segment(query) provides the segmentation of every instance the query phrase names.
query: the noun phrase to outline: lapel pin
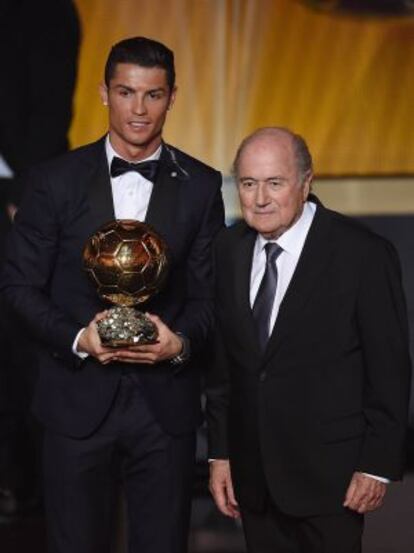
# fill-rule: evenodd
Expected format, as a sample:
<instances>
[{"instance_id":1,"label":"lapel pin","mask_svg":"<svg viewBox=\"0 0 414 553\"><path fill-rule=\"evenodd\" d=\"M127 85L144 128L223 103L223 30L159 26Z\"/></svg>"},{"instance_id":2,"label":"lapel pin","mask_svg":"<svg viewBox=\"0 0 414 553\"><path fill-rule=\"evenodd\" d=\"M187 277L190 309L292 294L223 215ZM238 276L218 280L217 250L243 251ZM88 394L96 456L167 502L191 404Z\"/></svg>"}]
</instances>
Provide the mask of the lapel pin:
<instances>
[{"instance_id":1,"label":"lapel pin","mask_svg":"<svg viewBox=\"0 0 414 553\"><path fill-rule=\"evenodd\" d=\"M177 172L176 171L172 171L170 176L173 177L177 177Z\"/></svg>"}]
</instances>

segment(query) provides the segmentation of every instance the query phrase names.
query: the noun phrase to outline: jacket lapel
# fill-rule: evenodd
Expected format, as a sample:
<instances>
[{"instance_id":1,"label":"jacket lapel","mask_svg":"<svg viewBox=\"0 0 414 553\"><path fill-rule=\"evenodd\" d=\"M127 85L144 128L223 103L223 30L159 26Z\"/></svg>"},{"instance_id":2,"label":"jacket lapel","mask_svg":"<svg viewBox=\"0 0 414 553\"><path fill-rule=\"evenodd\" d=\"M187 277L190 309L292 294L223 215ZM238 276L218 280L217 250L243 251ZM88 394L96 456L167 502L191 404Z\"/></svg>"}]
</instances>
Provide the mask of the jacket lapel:
<instances>
[{"instance_id":1,"label":"jacket lapel","mask_svg":"<svg viewBox=\"0 0 414 553\"><path fill-rule=\"evenodd\" d=\"M178 198L178 193L182 176L175 166L171 157L169 148L163 145L158 174L154 184L145 220L146 223L150 225L165 238L171 233L171 227L175 217Z\"/></svg>"},{"instance_id":2,"label":"jacket lapel","mask_svg":"<svg viewBox=\"0 0 414 553\"><path fill-rule=\"evenodd\" d=\"M260 348L250 305L250 280L253 252L257 233L251 229L246 225L244 225L243 234L240 240L238 240L234 256L234 291L237 320L235 324L240 325L240 329L244 338L255 348L255 353L260 356Z\"/></svg>"},{"instance_id":3,"label":"jacket lapel","mask_svg":"<svg viewBox=\"0 0 414 553\"><path fill-rule=\"evenodd\" d=\"M268 343L265 355L265 359L274 354L281 342L289 332L295 328L295 323L305 305L319 281L329 262L332 250L330 239L330 214L318 201L318 207L295 271L279 310L278 316Z\"/></svg>"},{"instance_id":4,"label":"jacket lapel","mask_svg":"<svg viewBox=\"0 0 414 553\"><path fill-rule=\"evenodd\" d=\"M116 218L115 217L111 185L108 166L104 144L104 138L95 144L97 149L95 161L96 165L96 171L94 172L89 185L89 202L91 215L90 219L95 231L104 224Z\"/></svg>"}]
</instances>

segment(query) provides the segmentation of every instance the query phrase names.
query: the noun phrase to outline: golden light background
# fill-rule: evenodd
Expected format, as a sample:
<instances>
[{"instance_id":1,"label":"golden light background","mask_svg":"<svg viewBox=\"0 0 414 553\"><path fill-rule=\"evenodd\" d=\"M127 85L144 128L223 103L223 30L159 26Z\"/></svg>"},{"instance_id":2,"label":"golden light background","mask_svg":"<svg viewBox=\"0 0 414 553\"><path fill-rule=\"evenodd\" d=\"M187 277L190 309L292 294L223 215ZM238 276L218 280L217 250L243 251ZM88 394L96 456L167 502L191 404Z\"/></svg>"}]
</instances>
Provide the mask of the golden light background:
<instances>
[{"instance_id":1,"label":"golden light background","mask_svg":"<svg viewBox=\"0 0 414 553\"><path fill-rule=\"evenodd\" d=\"M314 11L298 0L76 0L82 23L83 35L74 119L71 134L72 144L76 146L96 139L106 129L106 114L98 98L97 89L110 45L127 36L144 35L163 41L175 51L179 91L177 102L167 124L165 136L168 141L227 172L236 147L242 138L256 127L275 124L289 127L306 136L314 155L318 174L414 174L414 18L358 18Z\"/></svg>"},{"instance_id":2,"label":"golden light background","mask_svg":"<svg viewBox=\"0 0 414 553\"><path fill-rule=\"evenodd\" d=\"M83 28L79 73L71 137L72 147L95 140L106 131L107 115L96 93L111 44L130 36L143 35L162 41L174 50L176 59L178 96L165 128L165 140L227 173L236 148L243 137L259 126L282 125L301 133L307 140L313 153L317 175L333 176L414 175L414 17L355 17L315 11L299 0L76 0ZM382 211L414 211L414 184L410 178L408 183L395 184L398 195L390 194L388 182L374 181L381 191L372 205L355 181L343 183L343 194L338 187L333 195L331 185L321 184L333 201L339 196L347 211L358 211L360 202L368 202L365 212L382 199Z\"/></svg>"}]
</instances>

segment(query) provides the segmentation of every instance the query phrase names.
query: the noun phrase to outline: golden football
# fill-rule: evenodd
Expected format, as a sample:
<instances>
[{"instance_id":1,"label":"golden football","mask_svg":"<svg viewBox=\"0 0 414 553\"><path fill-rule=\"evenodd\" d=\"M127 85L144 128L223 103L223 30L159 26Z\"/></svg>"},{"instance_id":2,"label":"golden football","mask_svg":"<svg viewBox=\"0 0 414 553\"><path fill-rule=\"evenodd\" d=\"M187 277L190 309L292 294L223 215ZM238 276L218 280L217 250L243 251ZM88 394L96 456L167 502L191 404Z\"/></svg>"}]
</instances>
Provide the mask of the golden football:
<instances>
[{"instance_id":1,"label":"golden football","mask_svg":"<svg viewBox=\"0 0 414 553\"><path fill-rule=\"evenodd\" d=\"M168 270L167 255L167 248L163 239L147 224L133 220L114 220L98 229L85 245L83 253L84 267L96 286L100 297L116 305L123 306L132 306L144 302L159 291L165 279Z\"/></svg>"}]
</instances>

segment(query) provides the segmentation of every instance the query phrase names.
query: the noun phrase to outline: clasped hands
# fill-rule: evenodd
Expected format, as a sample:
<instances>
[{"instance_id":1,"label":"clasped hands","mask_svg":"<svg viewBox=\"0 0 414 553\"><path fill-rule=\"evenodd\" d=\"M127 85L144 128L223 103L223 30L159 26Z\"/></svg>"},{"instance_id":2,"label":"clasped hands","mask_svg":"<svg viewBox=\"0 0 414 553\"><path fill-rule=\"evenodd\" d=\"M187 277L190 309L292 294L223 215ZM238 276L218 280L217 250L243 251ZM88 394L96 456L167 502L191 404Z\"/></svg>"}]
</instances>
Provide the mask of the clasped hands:
<instances>
[{"instance_id":1,"label":"clasped hands","mask_svg":"<svg viewBox=\"0 0 414 553\"><path fill-rule=\"evenodd\" d=\"M343 506L361 514L378 509L382 504L386 490L387 484L377 480L360 472L354 472L347 490L344 501ZM214 460L210 462L210 480L209 487L218 508L223 514L232 518L240 518L239 507L234 493L229 460Z\"/></svg>"},{"instance_id":2,"label":"clasped hands","mask_svg":"<svg viewBox=\"0 0 414 553\"><path fill-rule=\"evenodd\" d=\"M158 330L158 339L156 343L144 345L135 345L119 348L110 348L102 346L97 327L97 322L106 316L106 311L98 313L81 334L78 342L77 349L80 352L84 352L95 358L101 363L105 365L115 361L119 361L127 363L137 363L154 364L161 361L171 359L180 354L183 346L181 338L176 334L156 315L147 314L148 318L155 324Z\"/></svg>"}]
</instances>

